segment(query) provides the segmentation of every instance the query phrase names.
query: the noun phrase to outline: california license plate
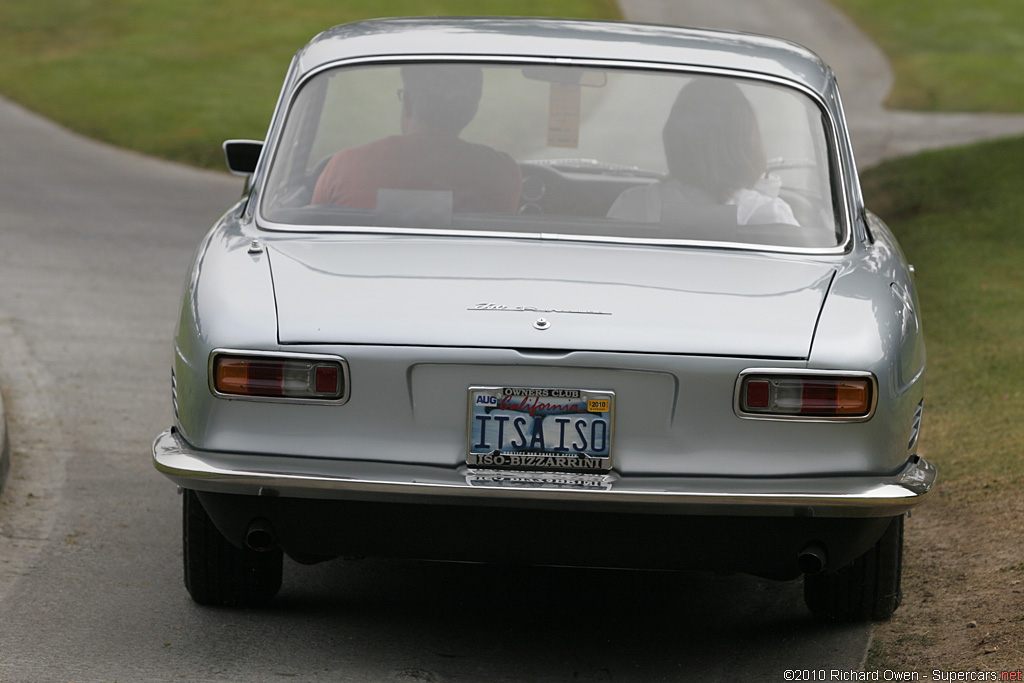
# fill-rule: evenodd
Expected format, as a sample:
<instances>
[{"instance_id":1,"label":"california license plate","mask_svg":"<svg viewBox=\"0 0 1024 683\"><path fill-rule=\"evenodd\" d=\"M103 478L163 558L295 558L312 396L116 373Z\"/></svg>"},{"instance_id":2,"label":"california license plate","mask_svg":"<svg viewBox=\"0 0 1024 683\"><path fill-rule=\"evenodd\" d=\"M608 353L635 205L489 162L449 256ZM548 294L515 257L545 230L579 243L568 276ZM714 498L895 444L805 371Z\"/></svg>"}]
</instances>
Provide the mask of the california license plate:
<instances>
[{"instance_id":1,"label":"california license plate","mask_svg":"<svg viewBox=\"0 0 1024 683\"><path fill-rule=\"evenodd\" d=\"M546 388L504 387L470 387L469 392L469 416L466 463L471 467L537 471L598 472L611 470L615 401L615 393L610 391Z\"/></svg>"}]
</instances>

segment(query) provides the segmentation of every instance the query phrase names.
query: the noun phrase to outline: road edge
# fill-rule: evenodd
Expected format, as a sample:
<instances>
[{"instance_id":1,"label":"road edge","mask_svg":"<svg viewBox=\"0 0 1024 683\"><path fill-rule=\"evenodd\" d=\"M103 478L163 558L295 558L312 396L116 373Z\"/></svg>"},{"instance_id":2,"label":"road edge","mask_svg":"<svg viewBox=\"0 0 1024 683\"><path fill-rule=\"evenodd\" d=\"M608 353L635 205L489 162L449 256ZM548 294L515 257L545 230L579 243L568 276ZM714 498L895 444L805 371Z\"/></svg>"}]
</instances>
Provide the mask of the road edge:
<instances>
[{"instance_id":1,"label":"road edge","mask_svg":"<svg viewBox=\"0 0 1024 683\"><path fill-rule=\"evenodd\" d=\"M0 392L0 494L4 489L10 468L10 445L7 428L2 392Z\"/></svg>"}]
</instances>

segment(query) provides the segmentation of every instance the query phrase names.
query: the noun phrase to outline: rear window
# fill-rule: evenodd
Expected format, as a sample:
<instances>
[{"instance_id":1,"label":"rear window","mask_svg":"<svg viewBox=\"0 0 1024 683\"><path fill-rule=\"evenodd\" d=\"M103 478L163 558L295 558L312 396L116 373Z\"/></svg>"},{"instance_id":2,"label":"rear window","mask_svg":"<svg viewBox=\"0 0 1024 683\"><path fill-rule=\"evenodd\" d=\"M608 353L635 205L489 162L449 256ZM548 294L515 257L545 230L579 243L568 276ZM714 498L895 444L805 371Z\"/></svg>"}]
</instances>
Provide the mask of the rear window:
<instances>
[{"instance_id":1,"label":"rear window","mask_svg":"<svg viewBox=\"0 0 1024 683\"><path fill-rule=\"evenodd\" d=\"M290 105L261 196L260 216L270 227L501 235L571 239L725 243L801 248L831 248L843 242L843 230L824 115L815 102L796 89L754 80L674 72L556 66L432 62L345 67L322 72L305 83Z\"/></svg>"}]
</instances>

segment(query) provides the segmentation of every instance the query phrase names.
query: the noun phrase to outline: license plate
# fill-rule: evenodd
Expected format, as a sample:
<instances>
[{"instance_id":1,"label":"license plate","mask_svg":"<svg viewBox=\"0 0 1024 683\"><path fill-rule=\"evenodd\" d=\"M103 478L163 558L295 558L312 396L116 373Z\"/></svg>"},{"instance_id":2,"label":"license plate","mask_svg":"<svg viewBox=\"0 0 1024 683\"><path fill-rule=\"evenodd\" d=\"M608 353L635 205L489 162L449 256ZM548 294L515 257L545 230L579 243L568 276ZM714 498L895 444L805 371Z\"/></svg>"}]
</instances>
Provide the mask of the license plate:
<instances>
[{"instance_id":1,"label":"license plate","mask_svg":"<svg viewBox=\"0 0 1024 683\"><path fill-rule=\"evenodd\" d=\"M611 470L615 399L615 392L595 390L507 387L470 387L469 392L469 416L466 463L471 467L537 471L598 472Z\"/></svg>"}]
</instances>

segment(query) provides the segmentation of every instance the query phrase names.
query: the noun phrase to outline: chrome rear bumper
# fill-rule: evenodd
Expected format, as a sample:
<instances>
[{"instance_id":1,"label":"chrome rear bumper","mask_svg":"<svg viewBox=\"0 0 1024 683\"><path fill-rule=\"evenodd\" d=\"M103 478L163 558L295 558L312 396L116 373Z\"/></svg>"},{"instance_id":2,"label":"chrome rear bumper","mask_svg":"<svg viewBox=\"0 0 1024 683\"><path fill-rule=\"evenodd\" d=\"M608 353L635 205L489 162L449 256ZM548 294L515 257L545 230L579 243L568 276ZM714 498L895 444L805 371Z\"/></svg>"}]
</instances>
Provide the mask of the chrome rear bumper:
<instances>
[{"instance_id":1,"label":"chrome rear bumper","mask_svg":"<svg viewBox=\"0 0 1024 683\"><path fill-rule=\"evenodd\" d=\"M900 515L923 501L936 481L937 469L923 458L913 455L897 473L880 476L839 476L787 478L748 477L675 477L603 475L558 475L539 473L473 471L465 467L451 468L376 462L217 452L193 449L173 428L161 433L153 443L154 467L181 487L208 492L318 499L499 506L700 515L831 517L883 517Z\"/></svg>"}]
</instances>

